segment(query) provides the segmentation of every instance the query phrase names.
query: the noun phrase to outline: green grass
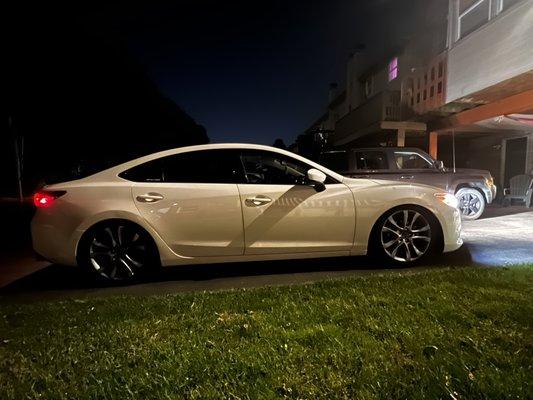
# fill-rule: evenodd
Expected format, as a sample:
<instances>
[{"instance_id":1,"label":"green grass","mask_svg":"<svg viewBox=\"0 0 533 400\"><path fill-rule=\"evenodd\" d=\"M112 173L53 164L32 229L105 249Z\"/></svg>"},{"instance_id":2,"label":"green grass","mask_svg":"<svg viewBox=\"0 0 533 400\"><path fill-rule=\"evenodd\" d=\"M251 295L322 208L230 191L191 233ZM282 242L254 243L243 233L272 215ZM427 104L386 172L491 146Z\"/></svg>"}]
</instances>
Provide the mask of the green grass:
<instances>
[{"instance_id":1,"label":"green grass","mask_svg":"<svg viewBox=\"0 0 533 400\"><path fill-rule=\"evenodd\" d=\"M532 367L533 265L509 268L485 269L478 268L437 270L407 274L393 273L299 286L153 297L119 297L91 300L0 306L0 398L99 398L103 399L152 398L340 398L373 399L417 398L421 399L532 398Z\"/></svg>"}]
</instances>

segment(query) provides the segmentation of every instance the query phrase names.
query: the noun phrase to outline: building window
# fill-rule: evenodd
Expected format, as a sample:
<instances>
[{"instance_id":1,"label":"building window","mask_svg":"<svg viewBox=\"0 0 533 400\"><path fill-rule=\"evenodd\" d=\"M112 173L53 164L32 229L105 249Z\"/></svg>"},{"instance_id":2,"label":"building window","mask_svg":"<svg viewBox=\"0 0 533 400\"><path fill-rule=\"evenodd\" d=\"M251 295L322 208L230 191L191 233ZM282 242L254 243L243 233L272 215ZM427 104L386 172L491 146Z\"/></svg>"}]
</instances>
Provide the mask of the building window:
<instances>
[{"instance_id":1,"label":"building window","mask_svg":"<svg viewBox=\"0 0 533 400\"><path fill-rule=\"evenodd\" d=\"M439 82L438 85L438 92L439 94L442 93L442 82Z\"/></svg>"},{"instance_id":2,"label":"building window","mask_svg":"<svg viewBox=\"0 0 533 400\"><path fill-rule=\"evenodd\" d=\"M420 103L420 92L418 92L417 95L417 102L416 100L417 104Z\"/></svg>"},{"instance_id":3,"label":"building window","mask_svg":"<svg viewBox=\"0 0 533 400\"><path fill-rule=\"evenodd\" d=\"M431 86L430 91L430 97L433 97L434 95L434 86Z\"/></svg>"},{"instance_id":4,"label":"building window","mask_svg":"<svg viewBox=\"0 0 533 400\"><path fill-rule=\"evenodd\" d=\"M443 75L443 63L444 62L440 61L438 67L438 76L440 79Z\"/></svg>"},{"instance_id":5,"label":"building window","mask_svg":"<svg viewBox=\"0 0 533 400\"><path fill-rule=\"evenodd\" d=\"M423 96L423 97L424 102L427 98L427 91L428 90L424 89Z\"/></svg>"},{"instance_id":6,"label":"building window","mask_svg":"<svg viewBox=\"0 0 533 400\"><path fill-rule=\"evenodd\" d=\"M462 38L469 34L488 22L490 15L490 0L459 0L458 36L458 39Z\"/></svg>"},{"instance_id":7,"label":"building window","mask_svg":"<svg viewBox=\"0 0 533 400\"><path fill-rule=\"evenodd\" d=\"M389 78L389 82L397 78L398 76L398 58L396 57L392 59L389 64L389 72L388 76Z\"/></svg>"}]
</instances>

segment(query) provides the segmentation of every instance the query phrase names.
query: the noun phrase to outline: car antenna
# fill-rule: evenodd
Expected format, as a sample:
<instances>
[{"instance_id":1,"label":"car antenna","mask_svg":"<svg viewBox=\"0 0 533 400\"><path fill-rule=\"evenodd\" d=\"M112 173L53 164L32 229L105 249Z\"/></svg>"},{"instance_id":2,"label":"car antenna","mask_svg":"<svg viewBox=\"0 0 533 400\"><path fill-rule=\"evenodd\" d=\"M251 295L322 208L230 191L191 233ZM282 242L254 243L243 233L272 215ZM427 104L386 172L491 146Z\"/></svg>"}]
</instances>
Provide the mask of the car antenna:
<instances>
[{"instance_id":1,"label":"car antenna","mask_svg":"<svg viewBox=\"0 0 533 400\"><path fill-rule=\"evenodd\" d=\"M452 129L452 154L453 168L453 172L456 173L456 164L455 147L455 131L456 130Z\"/></svg>"}]
</instances>

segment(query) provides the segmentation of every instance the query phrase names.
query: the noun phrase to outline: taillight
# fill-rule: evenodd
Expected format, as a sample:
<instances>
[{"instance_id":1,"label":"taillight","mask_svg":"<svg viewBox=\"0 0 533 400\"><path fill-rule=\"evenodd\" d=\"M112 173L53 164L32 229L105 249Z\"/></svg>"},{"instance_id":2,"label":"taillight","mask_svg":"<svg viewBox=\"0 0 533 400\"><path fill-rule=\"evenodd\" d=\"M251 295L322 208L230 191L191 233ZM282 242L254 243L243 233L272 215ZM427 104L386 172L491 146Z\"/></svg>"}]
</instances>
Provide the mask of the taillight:
<instances>
[{"instance_id":1,"label":"taillight","mask_svg":"<svg viewBox=\"0 0 533 400\"><path fill-rule=\"evenodd\" d=\"M39 208L45 208L51 206L56 199L64 195L67 191L40 191L35 193L33 197L33 201L35 206Z\"/></svg>"}]
</instances>

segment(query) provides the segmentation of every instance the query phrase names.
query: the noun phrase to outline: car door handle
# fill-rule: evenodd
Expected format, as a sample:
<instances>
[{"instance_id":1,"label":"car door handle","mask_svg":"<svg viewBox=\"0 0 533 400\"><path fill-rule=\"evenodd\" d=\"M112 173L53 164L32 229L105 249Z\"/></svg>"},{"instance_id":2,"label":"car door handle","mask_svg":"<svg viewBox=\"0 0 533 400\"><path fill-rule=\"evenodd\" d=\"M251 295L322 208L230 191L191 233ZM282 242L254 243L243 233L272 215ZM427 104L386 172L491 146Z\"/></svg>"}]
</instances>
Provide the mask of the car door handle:
<instances>
[{"instance_id":1,"label":"car door handle","mask_svg":"<svg viewBox=\"0 0 533 400\"><path fill-rule=\"evenodd\" d=\"M136 200L139 202L146 203L153 203L161 200L165 197L158 193L151 192L146 194L136 196Z\"/></svg>"},{"instance_id":2,"label":"car door handle","mask_svg":"<svg viewBox=\"0 0 533 400\"><path fill-rule=\"evenodd\" d=\"M402 175L400 178L400 179L409 180L414 178L414 176L412 175Z\"/></svg>"},{"instance_id":3,"label":"car door handle","mask_svg":"<svg viewBox=\"0 0 533 400\"><path fill-rule=\"evenodd\" d=\"M246 204L250 206L258 206L267 204L272 202L272 199L266 196L261 195L257 195L259 196L251 197L246 199Z\"/></svg>"}]
</instances>

